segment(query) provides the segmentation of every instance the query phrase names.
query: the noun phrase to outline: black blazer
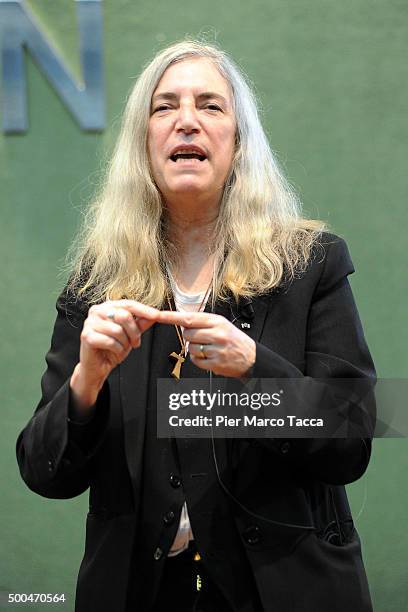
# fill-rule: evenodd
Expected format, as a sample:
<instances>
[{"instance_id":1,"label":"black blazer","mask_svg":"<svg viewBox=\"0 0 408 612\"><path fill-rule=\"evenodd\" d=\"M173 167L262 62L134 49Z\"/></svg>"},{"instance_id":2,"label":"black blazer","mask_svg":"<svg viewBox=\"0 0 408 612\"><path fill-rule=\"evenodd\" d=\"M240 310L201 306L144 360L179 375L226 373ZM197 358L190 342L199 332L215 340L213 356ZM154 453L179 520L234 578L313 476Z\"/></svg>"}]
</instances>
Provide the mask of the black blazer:
<instances>
[{"instance_id":1,"label":"black blazer","mask_svg":"<svg viewBox=\"0 0 408 612\"><path fill-rule=\"evenodd\" d=\"M141 347L131 352L127 359L110 374L98 398L96 416L88 425L78 426L69 422L69 378L79 358L80 335L87 308L83 303L73 301L63 292L56 303L58 313L50 349L46 357L48 367L42 379L42 397L34 415L17 440L17 457L22 477L30 489L48 498L72 498L90 488L90 511L88 515L85 553L78 580L76 612L135 611L129 604L129 582L134 579L134 545L140 525L147 398L154 327L144 334ZM358 535L353 525L344 485L360 478L367 468L371 450L371 439L276 439L234 441L233 459L233 491L243 506L231 504L229 520L233 523L253 576L264 610L278 612L342 612L346 609L368 612L372 609ZM315 247L306 272L266 295L239 302L237 326L248 319L251 328L243 328L256 342L256 360L253 370L253 377L375 378L375 372L347 277L354 270L345 242L336 236L325 233L320 246ZM220 542L215 521L209 521L210 528L197 541L207 559ZM237 612L252 612L251 603L228 593L231 604ZM274 521L314 527L310 529L280 527L268 520ZM163 563L166 549L150 551L159 565ZM232 319L234 310L218 304L217 312ZM201 528L193 510L192 525L199 533Z\"/></svg>"}]
</instances>

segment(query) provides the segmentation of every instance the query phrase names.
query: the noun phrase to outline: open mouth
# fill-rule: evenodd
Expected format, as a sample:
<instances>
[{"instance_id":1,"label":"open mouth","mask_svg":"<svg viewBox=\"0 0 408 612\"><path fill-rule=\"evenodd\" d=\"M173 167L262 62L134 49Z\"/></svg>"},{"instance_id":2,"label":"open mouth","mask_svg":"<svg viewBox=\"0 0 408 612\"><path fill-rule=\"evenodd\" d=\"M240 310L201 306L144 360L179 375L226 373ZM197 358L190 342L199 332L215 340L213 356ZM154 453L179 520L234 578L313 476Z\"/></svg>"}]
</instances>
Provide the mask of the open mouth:
<instances>
[{"instance_id":1,"label":"open mouth","mask_svg":"<svg viewBox=\"0 0 408 612\"><path fill-rule=\"evenodd\" d=\"M181 160L196 160L201 162L207 159L205 155L201 155L197 153L191 152L186 153L180 152L173 154L170 158L173 162L177 162Z\"/></svg>"}]
</instances>

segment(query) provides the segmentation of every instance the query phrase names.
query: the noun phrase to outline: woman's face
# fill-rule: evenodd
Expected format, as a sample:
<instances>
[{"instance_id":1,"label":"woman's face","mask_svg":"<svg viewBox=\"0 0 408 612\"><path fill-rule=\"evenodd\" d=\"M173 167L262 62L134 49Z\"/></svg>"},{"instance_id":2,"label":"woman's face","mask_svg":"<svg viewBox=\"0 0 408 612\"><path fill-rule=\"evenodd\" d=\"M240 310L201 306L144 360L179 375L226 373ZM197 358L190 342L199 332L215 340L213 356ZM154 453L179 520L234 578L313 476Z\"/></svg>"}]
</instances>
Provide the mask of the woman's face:
<instances>
[{"instance_id":1,"label":"woman's face","mask_svg":"<svg viewBox=\"0 0 408 612\"><path fill-rule=\"evenodd\" d=\"M230 170L234 153L236 124L232 104L232 95L229 84L221 75L212 62L204 58L190 58L172 65L166 70L153 93L148 132L148 150L153 177L165 201L174 203L178 195L184 197L190 193L201 200L212 200L219 204L225 182Z\"/></svg>"}]
</instances>

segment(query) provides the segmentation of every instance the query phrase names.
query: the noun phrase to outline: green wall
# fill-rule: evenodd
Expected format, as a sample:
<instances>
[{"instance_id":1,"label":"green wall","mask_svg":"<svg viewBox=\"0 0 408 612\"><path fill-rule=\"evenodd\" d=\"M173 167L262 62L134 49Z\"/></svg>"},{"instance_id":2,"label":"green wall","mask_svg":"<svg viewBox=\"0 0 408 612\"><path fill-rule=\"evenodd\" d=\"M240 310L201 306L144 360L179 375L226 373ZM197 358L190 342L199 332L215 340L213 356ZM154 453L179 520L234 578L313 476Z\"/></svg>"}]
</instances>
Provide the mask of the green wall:
<instances>
[{"instance_id":1,"label":"green wall","mask_svg":"<svg viewBox=\"0 0 408 612\"><path fill-rule=\"evenodd\" d=\"M406 169L408 130L405 111L408 91L408 4L403 0L256 0L246 3L230 0L202 2L105 0L104 7L108 129L100 136L82 133L31 60L27 58L30 128L27 135L0 137L1 253L1 403L3 432L1 458L1 520L0 591L66 593L69 602L58 609L72 610L76 577L83 550L87 495L68 501L45 500L31 493L19 478L14 449L16 437L31 415L40 396L39 382L55 316L54 303L63 279L61 271L64 255L80 218L80 210L96 185L106 154L114 140L126 94L142 66L158 48L186 35L207 34L235 57L254 82L262 105L263 120L273 147L293 184L299 191L310 215L324 219L348 242L357 272L351 280L367 337L381 378L405 378L408 370L406 313L407 281L407 244ZM406 575L408 540L406 525L408 501L406 439L376 440L372 460L365 477L348 488L362 545L376 612L402 612L408 598ZM79 75L75 6L71 0L32 0L28 3L73 70ZM51 609L31 605L30 610Z\"/></svg>"}]
</instances>

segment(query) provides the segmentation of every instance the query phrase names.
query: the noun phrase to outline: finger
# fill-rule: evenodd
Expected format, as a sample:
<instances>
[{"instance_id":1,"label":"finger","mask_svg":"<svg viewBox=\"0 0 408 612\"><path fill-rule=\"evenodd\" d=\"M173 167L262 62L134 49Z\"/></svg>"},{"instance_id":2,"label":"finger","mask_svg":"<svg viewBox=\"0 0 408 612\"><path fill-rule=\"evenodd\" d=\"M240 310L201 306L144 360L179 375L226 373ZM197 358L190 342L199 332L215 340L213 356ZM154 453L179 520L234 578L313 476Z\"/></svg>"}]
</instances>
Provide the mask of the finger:
<instances>
[{"instance_id":1,"label":"finger","mask_svg":"<svg viewBox=\"0 0 408 612\"><path fill-rule=\"evenodd\" d=\"M116 322L111 318L105 317L104 313L100 313L100 316L91 315L86 321L85 326L89 328L93 329L99 333L101 333L116 339L118 341L123 345L126 346L131 343L131 340L122 326Z\"/></svg>"},{"instance_id":2,"label":"finger","mask_svg":"<svg viewBox=\"0 0 408 612\"><path fill-rule=\"evenodd\" d=\"M190 358L194 365L198 367L203 370L209 371L214 369L216 364L215 360L209 359L201 359L197 356L193 354L190 353Z\"/></svg>"},{"instance_id":3,"label":"finger","mask_svg":"<svg viewBox=\"0 0 408 612\"><path fill-rule=\"evenodd\" d=\"M198 343L190 343L188 349L191 355L200 359L209 359L214 358L216 354L216 350L210 344Z\"/></svg>"},{"instance_id":4,"label":"finger","mask_svg":"<svg viewBox=\"0 0 408 612\"><path fill-rule=\"evenodd\" d=\"M214 316L217 317L217 315L206 313L182 313L174 311L159 311L156 322L175 325L174 324L180 325L186 328L195 328L210 327L214 326L215 322Z\"/></svg>"},{"instance_id":5,"label":"finger","mask_svg":"<svg viewBox=\"0 0 408 612\"><path fill-rule=\"evenodd\" d=\"M116 308L106 314L106 321L112 322L115 327L111 327L112 331L116 330L118 325L126 335L133 348L140 346L141 332L138 319L128 310L123 308Z\"/></svg>"},{"instance_id":6,"label":"finger","mask_svg":"<svg viewBox=\"0 0 408 612\"><path fill-rule=\"evenodd\" d=\"M152 326L156 323L156 320L151 320L134 316L141 333L143 333Z\"/></svg>"},{"instance_id":7,"label":"finger","mask_svg":"<svg viewBox=\"0 0 408 612\"><path fill-rule=\"evenodd\" d=\"M84 329L81 335L81 341L85 342L89 347L95 350L105 350L114 353L119 359L123 359L124 354L128 352L130 345L128 341L124 344L114 337L99 332L92 328L86 329Z\"/></svg>"},{"instance_id":8,"label":"finger","mask_svg":"<svg viewBox=\"0 0 408 612\"><path fill-rule=\"evenodd\" d=\"M194 328L186 329L183 333L186 340L194 343L226 345L231 339L233 334L238 330L228 321L226 322L222 320L222 317L218 317L213 326L204 328ZM232 327L232 329L228 327Z\"/></svg>"},{"instance_id":9,"label":"finger","mask_svg":"<svg viewBox=\"0 0 408 612\"><path fill-rule=\"evenodd\" d=\"M195 344L215 344L216 340L215 330L212 328L192 328L184 330L183 335L185 340Z\"/></svg>"},{"instance_id":10,"label":"finger","mask_svg":"<svg viewBox=\"0 0 408 612\"><path fill-rule=\"evenodd\" d=\"M152 321L152 325L155 321L160 310L143 304L134 300L123 300L108 300L105 302L91 306L88 314L92 314L101 315L102 312L105 315L111 313L117 309L124 309L130 312L134 317L141 318Z\"/></svg>"},{"instance_id":11,"label":"finger","mask_svg":"<svg viewBox=\"0 0 408 612\"><path fill-rule=\"evenodd\" d=\"M148 319L155 319L160 310L142 303L135 300L121 299L123 300L108 300L102 303L91 306L89 312L105 312L106 310L111 311L116 308L121 308L126 309L136 316Z\"/></svg>"},{"instance_id":12,"label":"finger","mask_svg":"<svg viewBox=\"0 0 408 612\"><path fill-rule=\"evenodd\" d=\"M134 315L139 318L143 318L147 320L155 321L159 313L160 315L160 310L133 300L119 300L117 301L110 302L110 305L115 307L124 308L126 309Z\"/></svg>"},{"instance_id":13,"label":"finger","mask_svg":"<svg viewBox=\"0 0 408 612\"><path fill-rule=\"evenodd\" d=\"M132 343L122 326L108 319L96 318L90 320L87 326L87 328L92 330L98 333L109 337L114 339L122 345L122 346L127 348Z\"/></svg>"},{"instance_id":14,"label":"finger","mask_svg":"<svg viewBox=\"0 0 408 612\"><path fill-rule=\"evenodd\" d=\"M153 325L156 323L155 313L161 312L144 305L137 302L126 300L119 300L115 301L107 301L102 305L94 306L98 310L94 313L117 322L128 321L127 331L129 332L132 339L132 345L135 347L140 345L140 341L136 341L136 339L132 337L132 330L139 334L143 333ZM129 317L132 317L136 325L134 329ZM121 317L116 315L119 311L123 313ZM139 312L144 316L139 316L134 313ZM129 313L126 317L124 313Z\"/></svg>"}]
</instances>

